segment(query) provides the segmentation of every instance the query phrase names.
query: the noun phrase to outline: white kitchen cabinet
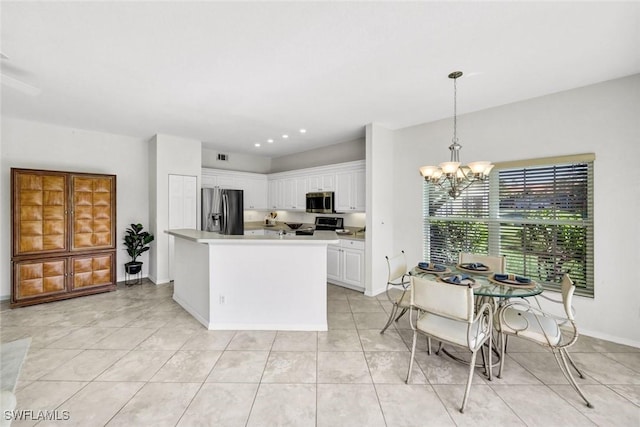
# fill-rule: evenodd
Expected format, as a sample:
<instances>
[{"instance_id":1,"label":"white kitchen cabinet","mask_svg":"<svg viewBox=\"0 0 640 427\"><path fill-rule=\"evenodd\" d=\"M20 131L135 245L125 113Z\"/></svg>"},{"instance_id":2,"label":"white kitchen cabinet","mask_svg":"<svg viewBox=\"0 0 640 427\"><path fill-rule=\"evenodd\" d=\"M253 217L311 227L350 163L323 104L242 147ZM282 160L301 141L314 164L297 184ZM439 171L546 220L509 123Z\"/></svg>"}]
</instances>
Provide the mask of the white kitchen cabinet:
<instances>
[{"instance_id":1,"label":"white kitchen cabinet","mask_svg":"<svg viewBox=\"0 0 640 427\"><path fill-rule=\"evenodd\" d=\"M223 189L236 189L243 190L243 199L244 209L270 209L267 198L268 188L266 175L260 174L231 171L208 169L203 169L202 176L202 185L206 188L219 187Z\"/></svg>"},{"instance_id":2,"label":"white kitchen cabinet","mask_svg":"<svg viewBox=\"0 0 640 427\"><path fill-rule=\"evenodd\" d=\"M202 174L201 179L203 188L213 188L217 186L218 186L218 179L217 175L206 174Z\"/></svg>"},{"instance_id":3,"label":"white kitchen cabinet","mask_svg":"<svg viewBox=\"0 0 640 427\"><path fill-rule=\"evenodd\" d=\"M266 180L248 178L244 178L239 181L240 186L243 191L244 209L268 209L267 196L268 192Z\"/></svg>"},{"instance_id":4,"label":"white kitchen cabinet","mask_svg":"<svg viewBox=\"0 0 640 427\"><path fill-rule=\"evenodd\" d=\"M340 212L365 212L365 161L354 161L331 165L275 173L270 175L216 169L202 168L202 187L215 187L244 190L244 209L306 211L306 193L311 192L332 191L336 192L336 210Z\"/></svg>"},{"instance_id":5,"label":"white kitchen cabinet","mask_svg":"<svg viewBox=\"0 0 640 427\"><path fill-rule=\"evenodd\" d=\"M281 196L280 200L282 204L277 208L291 210L306 210L307 177L292 177L281 180L282 183L278 187L282 195Z\"/></svg>"},{"instance_id":6,"label":"white kitchen cabinet","mask_svg":"<svg viewBox=\"0 0 640 427\"><path fill-rule=\"evenodd\" d=\"M366 186L365 188L366 174L364 169L358 169L360 170L341 172L336 174L335 205L336 212L364 212L366 208L365 196Z\"/></svg>"},{"instance_id":7,"label":"white kitchen cabinet","mask_svg":"<svg viewBox=\"0 0 640 427\"><path fill-rule=\"evenodd\" d=\"M328 245L327 254L327 278L328 282L359 291L364 291L364 241L341 239L339 245Z\"/></svg>"},{"instance_id":8,"label":"white kitchen cabinet","mask_svg":"<svg viewBox=\"0 0 640 427\"><path fill-rule=\"evenodd\" d=\"M327 174L310 175L308 179L308 192L329 192L335 190L335 183L336 173L329 173Z\"/></svg>"},{"instance_id":9,"label":"white kitchen cabinet","mask_svg":"<svg viewBox=\"0 0 640 427\"><path fill-rule=\"evenodd\" d=\"M277 209L279 204L278 199L280 194L278 186L279 184L279 180L268 180L268 209Z\"/></svg>"},{"instance_id":10,"label":"white kitchen cabinet","mask_svg":"<svg viewBox=\"0 0 640 427\"><path fill-rule=\"evenodd\" d=\"M341 249L339 245L328 245L327 254L327 280L332 283L337 284L341 282L342 276L342 253Z\"/></svg>"}]
</instances>

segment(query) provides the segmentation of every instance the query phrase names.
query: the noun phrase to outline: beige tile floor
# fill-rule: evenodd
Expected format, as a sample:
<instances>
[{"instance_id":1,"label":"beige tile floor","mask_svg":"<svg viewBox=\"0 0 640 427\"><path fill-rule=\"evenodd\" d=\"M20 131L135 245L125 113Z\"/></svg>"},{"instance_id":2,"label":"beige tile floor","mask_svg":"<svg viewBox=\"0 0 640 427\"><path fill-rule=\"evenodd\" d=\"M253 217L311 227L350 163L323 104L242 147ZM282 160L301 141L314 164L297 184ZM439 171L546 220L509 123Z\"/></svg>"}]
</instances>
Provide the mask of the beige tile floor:
<instances>
[{"instance_id":1,"label":"beige tile floor","mask_svg":"<svg viewBox=\"0 0 640 427\"><path fill-rule=\"evenodd\" d=\"M172 286L147 283L133 287L121 286L114 292L11 310L3 302L0 311L0 335L3 343L30 335L32 344L17 387L18 410L68 411L69 421L16 421L11 425L96 426L414 426L590 426L640 426L640 349L582 336L571 352L588 377L579 381L596 408L588 409L565 381L550 354L541 348L517 339L511 340L503 378L489 381L477 370L466 413L458 413L468 369L446 356L426 355L426 340L421 340L410 386L404 383L410 352L411 331L406 316L382 335L378 334L391 309L384 296L373 298L335 286L328 285L328 332L239 331L207 331L171 299Z\"/></svg>"}]
</instances>

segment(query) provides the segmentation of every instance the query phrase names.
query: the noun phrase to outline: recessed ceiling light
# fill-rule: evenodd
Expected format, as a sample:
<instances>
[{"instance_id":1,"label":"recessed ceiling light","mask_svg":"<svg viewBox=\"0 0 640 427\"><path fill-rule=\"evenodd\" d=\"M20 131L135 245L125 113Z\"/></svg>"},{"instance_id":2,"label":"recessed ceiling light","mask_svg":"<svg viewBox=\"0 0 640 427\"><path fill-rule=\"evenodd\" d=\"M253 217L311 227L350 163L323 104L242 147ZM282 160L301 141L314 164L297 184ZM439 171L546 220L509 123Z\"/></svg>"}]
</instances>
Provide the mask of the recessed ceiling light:
<instances>
[{"instance_id":1,"label":"recessed ceiling light","mask_svg":"<svg viewBox=\"0 0 640 427\"><path fill-rule=\"evenodd\" d=\"M287 139L289 136L287 134L283 134L282 137L283 139Z\"/></svg>"},{"instance_id":2,"label":"recessed ceiling light","mask_svg":"<svg viewBox=\"0 0 640 427\"><path fill-rule=\"evenodd\" d=\"M259 147L262 145L259 143L255 143L255 145L254 143L255 147Z\"/></svg>"},{"instance_id":3,"label":"recessed ceiling light","mask_svg":"<svg viewBox=\"0 0 640 427\"><path fill-rule=\"evenodd\" d=\"M299 132L303 134L307 132L306 129L300 129Z\"/></svg>"},{"instance_id":4,"label":"recessed ceiling light","mask_svg":"<svg viewBox=\"0 0 640 427\"><path fill-rule=\"evenodd\" d=\"M268 139L267 142L271 144L272 143L275 141L272 139Z\"/></svg>"}]
</instances>

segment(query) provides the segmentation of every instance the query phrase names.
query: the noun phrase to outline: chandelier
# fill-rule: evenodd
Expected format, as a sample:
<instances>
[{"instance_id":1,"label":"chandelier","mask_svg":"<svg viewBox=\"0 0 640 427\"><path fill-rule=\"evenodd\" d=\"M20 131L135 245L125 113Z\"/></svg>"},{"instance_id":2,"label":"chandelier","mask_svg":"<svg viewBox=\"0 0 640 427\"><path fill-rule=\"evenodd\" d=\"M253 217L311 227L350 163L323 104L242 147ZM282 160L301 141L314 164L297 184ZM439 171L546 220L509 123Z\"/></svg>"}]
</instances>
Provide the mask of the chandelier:
<instances>
[{"instance_id":1,"label":"chandelier","mask_svg":"<svg viewBox=\"0 0 640 427\"><path fill-rule=\"evenodd\" d=\"M495 166L488 161L478 161L469 163L467 166L460 166L459 153L462 146L458 143L457 132L457 102L456 97L457 93L456 80L464 74L460 71L454 71L447 76L454 80L454 108L453 135L452 144L448 147L451 153L449 162L445 162L441 163L437 166L424 166L420 168L420 172L426 181L438 186L445 191L451 198L456 198L468 187L474 182L483 181L487 179L491 170Z\"/></svg>"}]
</instances>

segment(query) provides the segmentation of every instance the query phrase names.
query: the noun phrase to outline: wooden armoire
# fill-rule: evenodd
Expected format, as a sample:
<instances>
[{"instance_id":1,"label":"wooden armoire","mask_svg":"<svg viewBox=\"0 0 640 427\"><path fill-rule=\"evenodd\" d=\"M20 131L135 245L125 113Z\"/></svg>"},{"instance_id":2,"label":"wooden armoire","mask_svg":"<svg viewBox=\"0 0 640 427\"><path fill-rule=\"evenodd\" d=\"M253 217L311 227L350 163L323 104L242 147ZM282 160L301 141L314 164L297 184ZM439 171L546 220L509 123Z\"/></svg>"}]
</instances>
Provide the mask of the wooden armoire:
<instances>
[{"instance_id":1,"label":"wooden armoire","mask_svg":"<svg viewBox=\"0 0 640 427\"><path fill-rule=\"evenodd\" d=\"M12 285L11 308L115 290L116 284L116 175L111 175L11 168L12 208Z\"/></svg>"}]
</instances>

